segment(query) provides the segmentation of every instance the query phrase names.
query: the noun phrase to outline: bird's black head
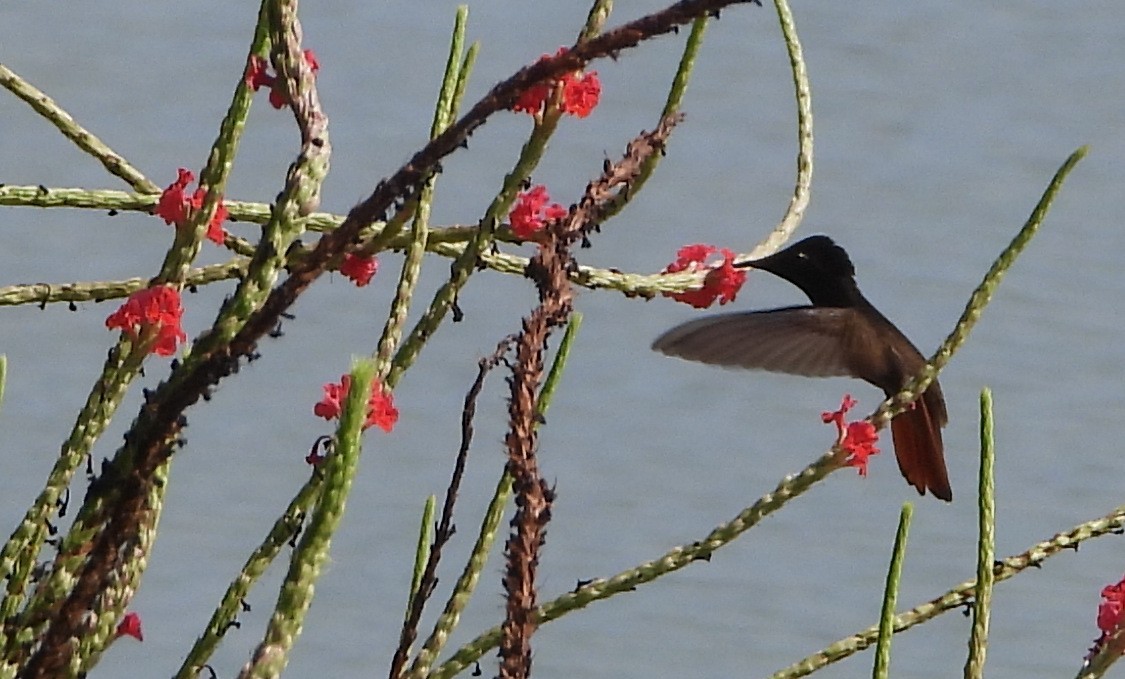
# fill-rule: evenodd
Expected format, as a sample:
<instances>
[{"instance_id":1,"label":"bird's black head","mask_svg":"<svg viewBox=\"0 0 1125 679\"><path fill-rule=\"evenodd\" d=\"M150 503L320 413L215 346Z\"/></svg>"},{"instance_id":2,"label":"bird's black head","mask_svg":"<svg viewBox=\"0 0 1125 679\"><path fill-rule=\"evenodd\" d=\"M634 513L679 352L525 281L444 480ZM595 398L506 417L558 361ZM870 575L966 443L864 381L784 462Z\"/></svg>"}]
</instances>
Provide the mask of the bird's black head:
<instances>
[{"instance_id":1,"label":"bird's black head","mask_svg":"<svg viewBox=\"0 0 1125 679\"><path fill-rule=\"evenodd\" d=\"M840 307L854 306L861 297L854 281L854 267L846 251L827 236L815 235L804 239L770 256L756 260L741 262L736 266L755 268L768 271L796 285L808 296L814 305Z\"/></svg>"}]
</instances>

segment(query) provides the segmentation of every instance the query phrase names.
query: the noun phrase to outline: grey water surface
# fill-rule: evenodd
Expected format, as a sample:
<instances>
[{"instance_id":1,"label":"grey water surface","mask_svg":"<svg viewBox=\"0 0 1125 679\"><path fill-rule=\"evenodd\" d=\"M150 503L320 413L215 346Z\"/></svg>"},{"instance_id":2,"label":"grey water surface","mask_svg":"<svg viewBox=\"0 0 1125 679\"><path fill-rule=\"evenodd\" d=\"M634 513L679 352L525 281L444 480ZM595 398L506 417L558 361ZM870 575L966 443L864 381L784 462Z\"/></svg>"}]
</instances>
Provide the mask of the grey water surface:
<instances>
[{"instance_id":1,"label":"grey water surface","mask_svg":"<svg viewBox=\"0 0 1125 679\"><path fill-rule=\"evenodd\" d=\"M708 561L545 626L534 639L535 675L542 677L762 677L875 622L900 503L916 502L899 608L926 601L974 575L978 392L989 385L996 401L998 554L1011 555L1123 502L1125 228L1125 9L1119 1L911 4L882 0L867 3L798 3L794 10L812 80L817 140L813 198L802 232L827 232L852 252L863 291L928 354L943 340L993 259L1023 223L1058 165L1079 145L1091 144L1090 156L1075 169L1041 232L1005 280L967 344L941 376L951 416L945 443L956 500L950 505L917 496L901 479L888 451L873 460L868 479L842 471ZM818 418L850 391L868 413L882 394L865 384L724 371L653 355L647 347L657 333L700 312L666 300L644 302L606 291L582 291L576 304L586 320L541 438L541 465L559 491L541 567L543 600L567 591L580 579L609 576L702 537L823 452L833 434ZM225 588L309 471L302 460L314 438L331 430L310 412L324 382L334 380L377 341L401 258L387 254L373 286L358 290L339 276L326 277L298 302L282 339L262 343L262 356L189 413L188 444L175 462L159 539L133 609L143 616L146 641L115 644L92 677L171 675ZM485 356L534 304L534 287L517 277L485 272L473 278L461 298L465 322L443 326L394 395L403 415L393 435L372 432L346 517L287 672L294 677L364 677L384 674L397 639L423 498L444 490L458 442L461 401ZM256 4L123 2L1 4L0 61L38 86L158 184L169 184L179 167L201 168L243 66ZM730 7L711 25L669 154L646 189L578 255L583 263L646 272L659 271L681 245L701 241L747 251L781 218L792 190L797 139L791 85L776 15L768 5ZM306 46L316 49L333 151L322 209L343 213L425 142L455 4L346 2L302 4ZM0 523L7 536L40 486L115 337L103 328L113 303L2 309L0 343L11 370L0 416ZM998 587L992 621L991 677L1073 673L1092 638L1099 589L1125 572L1125 543L1107 536ZM6 208L0 210L0 285L118 279L155 273L171 229L145 215ZM586 120L566 119L535 179L566 203L640 130L653 127L687 31L595 65L605 85L601 106ZM586 13L581 4L485 2L471 6L469 37L483 43L468 101L530 60L571 42ZM123 189L14 96L0 95L0 183ZM530 126L526 116L499 115L444 165L432 223L474 223L499 185ZM437 597L454 581L503 462L504 385L497 374L481 396L476 440ZM298 146L292 119L259 96L227 195L235 199L272 201ZM921 679L952 676L963 666L969 621L956 611L895 638L893 672ZM212 663L220 677L234 676L261 635L284 568L273 568ZM451 645L453 649L502 619L501 563L493 559ZM798 291L758 273L729 308L747 309L797 303ZM231 283L186 297L188 334L204 329ZM111 455L140 401L133 394L94 454ZM824 671L828 678L869 673L868 651ZM426 301L449 268L432 255L418 293ZM649 1L617 3L611 26L660 7ZM144 383L154 385L167 368L154 359ZM202 262L222 261L225 254L205 243ZM253 239L255 228L237 223L230 230ZM481 669L496 672L491 652Z\"/></svg>"}]
</instances>

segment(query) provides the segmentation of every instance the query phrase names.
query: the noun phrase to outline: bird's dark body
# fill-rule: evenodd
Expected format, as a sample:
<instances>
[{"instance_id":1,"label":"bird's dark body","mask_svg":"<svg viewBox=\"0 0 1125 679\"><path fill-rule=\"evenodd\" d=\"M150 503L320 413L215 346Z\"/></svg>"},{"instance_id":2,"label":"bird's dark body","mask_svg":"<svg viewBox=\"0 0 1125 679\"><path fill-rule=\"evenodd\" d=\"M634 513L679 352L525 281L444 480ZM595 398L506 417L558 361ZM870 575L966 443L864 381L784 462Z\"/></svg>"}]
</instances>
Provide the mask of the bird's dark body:
<instances>
[{"instance_id":1,"label":"bird's dark body","mask_svg":"<svg viewBox=\"0 0 1125 679\"><path fill-rule=\"evenodd\" d=\"M694 320L667 331L653 343L653 348L665 354L716 365L772 371L813 377L856 376L882 389L890 397L926 364L925 358L911 342L861 294L855 281L853 266L846 252L826 236L811 236L767 258L738 264L769 271L799 287L810 298L811 305L761 311L721 314ZM940 386L935 379L915 405L892 420L892 435L899 467L907 481L922 494L928 490L940 499L951 500L952 493L944 460L941 430L948 418Z\"/></svg>"}]
</instances>

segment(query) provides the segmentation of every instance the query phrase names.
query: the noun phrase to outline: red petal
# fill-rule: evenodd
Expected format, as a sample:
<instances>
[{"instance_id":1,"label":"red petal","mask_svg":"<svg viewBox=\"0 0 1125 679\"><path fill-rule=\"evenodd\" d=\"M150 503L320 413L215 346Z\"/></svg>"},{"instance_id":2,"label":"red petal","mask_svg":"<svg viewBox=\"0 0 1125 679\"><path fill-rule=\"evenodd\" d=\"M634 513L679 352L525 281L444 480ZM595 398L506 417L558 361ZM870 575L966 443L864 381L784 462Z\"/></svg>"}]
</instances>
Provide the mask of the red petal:
<instances>
[{"instance_id":1,"label":"red petal","mask_svg":"<svg viewBox=\"0 0 1125 679\"><path fill-rule=\"evenodd\" d=\"M116 634L118 637L123 636L131 636L143 642L143 634L140 616L136 612L131 612L126 614L120 622L116 629Z\"/></svg>"},{"instance_id":2,"label":"red petal","mask_svg":"<svg viewBox=\"0 0 1125 679\"><path fill-rule=\"evenodd\" d=\"M583 118L589 115L599 102L601 90L601 84L596 72L592 71L584 74L569 74L563 78L562 110L568 114Z\"/></svg>"},{"instance_id":3,"label":"red petal","mask_svg":"<svg viewBox=\"0 0 1125 679\"><path fill-rule=\"evenodd\" d=\"M362 287L368 285L378 270L378 262L374 256L362 256L349 253L345 255L344 259L339 269L342 274L354 282L357 287Z\"/></svg>"},{"instance_id":4,"label":"red petal","mask_svg":"<svg viewBox=\"0 0 1125 679\"><path fill-rule=\"evenodd\" d=\"M305 60L308 64L312 72L315 74L319 71L320 65L315 53L312 49L308 49L303 52Z\"/></svg>"},{"instance_id":5,"label":"red petal","mask_svg":"<svg viewBox=\"0 0 1125 679\"><path fill-rule=\"evenodd\" d=\"M271 87L275 78L268 73L269 63L265 58L258 55L252 55L247 66L246 74L244 78L246 85L256 91L261 87Z\"/></svg>"},{"instance_id":6,"label":"red petal","mask_svg":"<svg viewBox=\"0 0 1125 679\"><path fill-rule=\"evenodd\" d=\"M377 379L373 384L372 394L368 403L369 413L364 427L377 426L385 432L390 433L397 422L399 416L399 412L393 403L393 396L383 390L381 383Z\"/></svg>"}]
</instances>

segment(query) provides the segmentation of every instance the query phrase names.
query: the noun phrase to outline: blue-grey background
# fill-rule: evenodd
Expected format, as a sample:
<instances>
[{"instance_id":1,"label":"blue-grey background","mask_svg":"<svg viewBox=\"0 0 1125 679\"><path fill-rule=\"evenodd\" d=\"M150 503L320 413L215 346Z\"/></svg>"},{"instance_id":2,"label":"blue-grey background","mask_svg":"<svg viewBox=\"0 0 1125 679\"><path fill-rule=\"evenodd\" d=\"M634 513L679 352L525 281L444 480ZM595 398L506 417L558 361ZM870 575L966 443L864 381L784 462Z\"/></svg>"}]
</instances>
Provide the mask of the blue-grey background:
<instances>
[{"instance_id":1,"label":"blue-grey background","mask_svg":"<svg viewBox=\"0 0 1125 679\"><path fill-rule=\"evenodd\" d=\"M915 495L902 481L888 451L875 459L868 479L841 472L710 560L544 627L533 641L537 676L763 676L874 622L900 504L917 500L899 605L911 607L973 576L978 391L988 384L996 396L998 552L1008 555L1122 503L1122 367L1125 132L1125 9L1115 0L930 5L883 0L869 3L798 3L795 11L813 85L817 143L814 195L803 232L827 232L851 250L866 294L928 354L948 332L990 262L1023 222L1060 162L1081 143L1091 145L1035 241L1008 276L967 345L941 376L952 416L945 440L956 500L951 506ZM541 569L543 599L571 589L577 579L607 576L701 537L822 452L832 438L818 417L850 390L868 413L881 396L866 384L728 372L656 356L647 347L658 332L697 313L683 305L586 291L577 300L586 322L542 436L541 465L559 491ZM302 459L313 439L331 428L310 413L321 388L374 346L401 259L386 255L373 286L358 290L338 276L325 277L298 303L284 339L263 343L262 356L189 413L188 447L177 456L160 538L133 608L143 616L146 641L112 647L93 676L165 676L173 672L237 569L308 473ZM177 167L200 168L243 66L257 5L250 3L2 3L0 57L162 186L174 180ZM482 356L532 308L534 289L522 279L486 272L474 277L460 300L467 319L442 328L395 394L403 418L392 435L369 434L362 470L306 626L289 663L290 676L356 677L384 674L397 637L422 499L445 488L458 438L461 401ZM643 193L579 255L584 263L650 272L668 263L681 244L703 241L747 251L781 217L792 189L796 135L790 78L776 17L770 7L732 7L712 24L667 158ZM321 59L319 84L334 150L322 208L343 213L425 141L455 4L343 2L302 5L306 43ZM102 324L117 303L2 309L0 343L11 368L0 420L0 519L6 536L40 486L114 338ZM994 678L1072 672L1093 637L1098 591L1125 571L1125 545L1113 537L1093 542L997 589L989 661ZM152 216L5 208L0 213L0 284L102 280L155 273L172 232ZM535 179L568 203L631 136L654 122L687 32L594 65L605 83L601 106L586 120L566 119ZM571 41L586 12L578 3L481 2L471 7L469 36L483 45L468 100L524 64ZM125 189L12 96L0 96L0 183ZM499 115L444 166L433 223L473 223L491 198L531 125L525 116ZM503 462L504 390L498 375L480 400L477 438L438 595L448 592ZM291 116L271 109L259 95L227 195L238 199L271 201L298 146ZM895 639L894 668L905 677L944 678L962 669L969 622L955 612ZM233 676L259 638L283 567L276 567L213 662L220 676ZM452 646L502 619L500 562L492 562ZM733 308L762 308L800 300L788 285L756 274ZM229 283L186 298L189 334L205 328ZM132 396L95 453L110 456L138 403ZM869 652L826 670L833 677L864 675L872 662ZM618 4L611 26L660 7L649 1ZM424 302L448 269L433 257L418 293ZM225 255L207 243L201 261L220 261ZM154 359L146 383L167 373Z\"/></svg>"}]
</instances>

